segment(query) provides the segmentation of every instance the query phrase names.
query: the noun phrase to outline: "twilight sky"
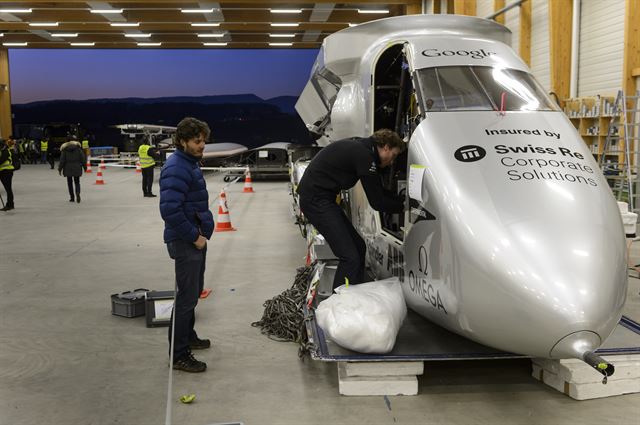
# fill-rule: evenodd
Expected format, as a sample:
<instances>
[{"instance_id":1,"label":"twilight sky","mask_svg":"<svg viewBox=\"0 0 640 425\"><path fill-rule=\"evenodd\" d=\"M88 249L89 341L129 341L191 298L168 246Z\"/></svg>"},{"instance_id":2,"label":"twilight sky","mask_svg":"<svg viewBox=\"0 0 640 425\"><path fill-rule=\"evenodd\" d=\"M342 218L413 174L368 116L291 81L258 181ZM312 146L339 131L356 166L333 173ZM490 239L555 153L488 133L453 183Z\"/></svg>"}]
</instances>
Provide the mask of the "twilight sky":
<instances>
[{"instance_id":1,"label":"twilight sky","mask_svg":"<svg viewBox=\"0 0 640 425\"><path fill-rule=\"evenodd\" d=\"M265 99L283 95L300 95L307 81L314 61L318 53L318 49L265 49L257 50L235 49L158 50L48 49L10 49L9 55L11 98L13 104L27 103L40 100L138 97L193 96L236 94L254 94Z\"/></svg>"}]
</instances>

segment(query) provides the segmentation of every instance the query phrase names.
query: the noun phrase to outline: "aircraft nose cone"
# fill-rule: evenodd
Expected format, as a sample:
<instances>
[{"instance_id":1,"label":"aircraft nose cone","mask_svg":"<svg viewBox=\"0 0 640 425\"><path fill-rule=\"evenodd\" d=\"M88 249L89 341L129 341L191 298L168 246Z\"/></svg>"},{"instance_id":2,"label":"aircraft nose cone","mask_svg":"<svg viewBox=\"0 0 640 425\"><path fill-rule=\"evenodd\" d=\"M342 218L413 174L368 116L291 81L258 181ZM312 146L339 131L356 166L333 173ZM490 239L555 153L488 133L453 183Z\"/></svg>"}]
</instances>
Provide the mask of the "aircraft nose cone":
<instances>
[{"instance_id":1,"label":"aircraft nose cone","mask_svg":"<svg viewBox=\"0 0 640 425\"><path fill-rule=\"evenodd\" d=\"M600 336L594 332L585 330L572 333L560 339L552 348L549 355L552 358L577 358L582 359L585 353L593 351L600 346L602 342Z\"/></svg>"}]
</instances>

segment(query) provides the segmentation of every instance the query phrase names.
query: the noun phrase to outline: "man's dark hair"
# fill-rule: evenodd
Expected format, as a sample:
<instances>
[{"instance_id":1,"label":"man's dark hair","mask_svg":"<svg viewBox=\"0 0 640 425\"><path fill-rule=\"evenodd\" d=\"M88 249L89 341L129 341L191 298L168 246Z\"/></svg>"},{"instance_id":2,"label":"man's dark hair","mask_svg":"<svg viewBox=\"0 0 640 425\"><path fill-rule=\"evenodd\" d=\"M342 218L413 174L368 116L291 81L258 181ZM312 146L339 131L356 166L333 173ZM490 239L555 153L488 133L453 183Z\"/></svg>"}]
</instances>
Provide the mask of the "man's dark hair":
<instances>
[{"instance_id":1,"label":"man's dark hair","mask_svg":"<svg viewBox=\"0 0 640 425\"><path fill-rule=\"evenodd\" d=\"M398 134L391 130L387 129L379 129L372 136L377 146L381 148L388 145L391 149L395 148L399 148L401 151L405 149L405 144Z\"/></svg>"},{"instance_id":2,"label":"man's dark hair","mask_svg":"<svg viewBox=\"0 0 640 425\"><path fill-rule=\"evenodd\" d=\"M177 127L175 136L174 137L174 146L179 150L185 150L181 142L185 142L191 139L199 137L201 134L205 136L205 140L209 138L211 132L207 123L192 117L186 117L180 121Z\"/></svg>"}]
</instances>

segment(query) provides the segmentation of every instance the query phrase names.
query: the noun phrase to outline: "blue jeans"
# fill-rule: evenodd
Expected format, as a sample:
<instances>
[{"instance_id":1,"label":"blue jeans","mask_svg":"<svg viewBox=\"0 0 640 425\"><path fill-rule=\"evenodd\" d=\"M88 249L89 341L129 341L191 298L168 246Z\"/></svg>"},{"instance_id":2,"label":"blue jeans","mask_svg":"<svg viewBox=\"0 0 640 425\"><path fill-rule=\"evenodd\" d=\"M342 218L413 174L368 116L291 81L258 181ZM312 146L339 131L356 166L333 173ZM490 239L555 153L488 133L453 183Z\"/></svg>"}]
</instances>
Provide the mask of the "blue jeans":
<instances>
[{"instance_id":1,"label":"blue jeans","mask_svg":"<svg viewBox=\"0 0 640 425\"><path fill-rule=\"evenodd\" d=\"M167 249L170 257L175 260L175 273L177 290L173 313L175 317L175 330L174 359L178 359L189 351L189 342L198 338L194 329L195 319L195 308L204 285L204 277L207 247L199 251L193 243L182 240L175 240L167 243ZM168 334L170 344L171 342L172 328L170 324Z\"/></svg>"}]
</instances>

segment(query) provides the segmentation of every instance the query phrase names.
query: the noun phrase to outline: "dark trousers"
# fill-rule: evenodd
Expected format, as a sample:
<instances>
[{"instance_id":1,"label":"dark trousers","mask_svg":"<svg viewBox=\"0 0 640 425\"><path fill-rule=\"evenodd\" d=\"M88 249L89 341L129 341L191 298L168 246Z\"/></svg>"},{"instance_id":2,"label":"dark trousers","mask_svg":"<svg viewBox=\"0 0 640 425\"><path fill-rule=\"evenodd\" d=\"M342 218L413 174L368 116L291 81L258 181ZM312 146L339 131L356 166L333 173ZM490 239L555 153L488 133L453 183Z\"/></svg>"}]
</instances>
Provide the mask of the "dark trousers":
<instances>
[{"instance_id":1,"label":"dark trousers","mask_svg":"<svg viewBox=\"0 0 640 425\"><path fill-rule=\"evenodd\" d=\"M154 167L148 167L146 168L142 168L142 186L143 194L151 194L152 192L152 188L154 176Z\"/></svg>"},{"instance_id":2,"label":"dark trousers","mask_svg":"<svg viewBox=\"0 0 640 425\"><path fill-rule=\"evenodd\" d=\"M71 198L73 198L75 193L76 194L80 194L80 176L67 176L67 182L69 194ZM74 192L73 187L74 181L75 183L75 192Z\"/></svg>"},{"instance_id":3,"label":"dark trousers","mask_svg":"<svg viewBox=\"0 0 640 425\"><path fill-rule=\"evenodd\" d=\"M178 359L189 351L189 342L198 338L194 329L195 319L195 308L204 285L204 277L207 247L199 251L193 243L181 240L175 240L166 244L170 257L175 260L175 270L177 291L173 313L175 317L175 330L174 359ZM170 344L172 330L170 325L168 334Z\"/></svg>"},{"instance_id":4,"label":"dark trousers","mask_svg":"<svg viewBox=\"0 0 640 425\"><path fill-rule=\"evenodd\" d=\"M55 166L55 159L52 153L47 156L47 160L52 170Z\"/></svg>"},{"instance_id":5,"label":"dark trousers","mask_svg":"<svg viewBox=\"0 0 640 425\"><path fill-rule=\"evenodd\" d=\"M333 284L333 289L345 283L345 277L352 284L362 283L364 279L366 245L335 200L322 197L307 196L301 195L300 200L301 209L305 217L318 231L324 237L339 261Z\"/></svg>"},{"instance_id":6,"label":"dark trousers","mask_svg":"<svg viewBox=\"0 0 640 425\"><path fill-rule=\"evenodd\" d=\"M0 180L7 194L7 202L5 206L14 207L14 197L12 189L12 184L13 170L0 170Z\"/></svg>"}]
</instances>

